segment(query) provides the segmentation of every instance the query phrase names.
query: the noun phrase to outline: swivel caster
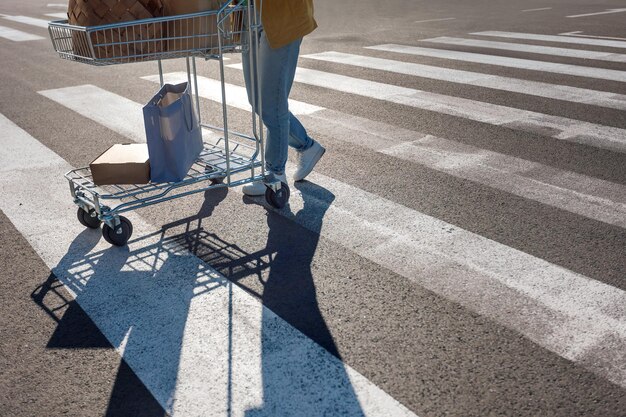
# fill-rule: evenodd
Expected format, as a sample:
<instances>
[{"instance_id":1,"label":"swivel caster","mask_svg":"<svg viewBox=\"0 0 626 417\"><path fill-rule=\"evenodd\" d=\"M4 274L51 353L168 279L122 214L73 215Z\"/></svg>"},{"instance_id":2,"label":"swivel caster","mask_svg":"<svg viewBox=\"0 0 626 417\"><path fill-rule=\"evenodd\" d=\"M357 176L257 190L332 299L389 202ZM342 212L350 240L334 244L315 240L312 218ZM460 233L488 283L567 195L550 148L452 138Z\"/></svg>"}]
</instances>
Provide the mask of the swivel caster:
<instances>
[{"instance_id":1,"label":"swivel caster","mask_svg":"<svg viewBox=\"0 0 626 417\"><path fill-rule=\"evenodd\" d=\"M290 191L289 186L285 183L281 181L281 188L275 191L271 187L267 187L265 194L266 201L273 207L277 209L282 209L287 203L289 199L290 195Z\"/></svg>"},{"instance_id":2,"label":"swivel caster","mask_svg":"<svg viewBox=\"0 0 626 417\"><path fill-rule=\"evenodd\" d=\"M133 232L133 228L131 222L126 218L120 215L119 219L120 223L115 230L108 225L109 224L104 224L102 231L103 236L106 241L111 244L115 246L125 246L131 237Z\"/></svg>"},{"instance_id":3,"label":"swivel caster","mask_svg":"<svg viewBox=\"0 0 626 417\"><path fill-rule=\"evenodd\" d=\"M88 212L79 207L77 211L77 217L80 223L84 226L92 229L96 229L100 227L101 223L95 210L91 208Z\"/></svg>"}]
</instances>

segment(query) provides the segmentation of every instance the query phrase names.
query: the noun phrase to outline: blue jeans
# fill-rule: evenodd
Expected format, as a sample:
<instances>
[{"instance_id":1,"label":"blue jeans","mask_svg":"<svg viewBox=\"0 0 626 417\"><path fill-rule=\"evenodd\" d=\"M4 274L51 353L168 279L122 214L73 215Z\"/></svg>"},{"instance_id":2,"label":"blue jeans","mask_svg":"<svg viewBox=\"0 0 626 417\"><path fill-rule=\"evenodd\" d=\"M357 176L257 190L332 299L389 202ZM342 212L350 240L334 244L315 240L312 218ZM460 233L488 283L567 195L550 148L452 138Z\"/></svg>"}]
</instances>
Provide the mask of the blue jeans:
<instances>
[{"instance_id":1,"label":"blue jeans","mask_svg":"<svg viewBox=\"0 0 626 417\"><path fill-rule=\"evenodd\" d=\"M267 130L265 158L268 171L279 175L284 174L288 155L289 146L299 151L303 151L311 147L314 143L298 119L288 109L288 99L294 79L302 39L297 40L281 48L273 49L269 46L265 33L261 29L259 43L259 67L258 71L262 101L262 111L261 118ZM255 58L256 48L251 47L252 58L246 52L242 56L242 61L245 82L250 103L255 108L259 108L253 103L250 79L250 66L256 72Z\"/></svg>"}]
</instances>

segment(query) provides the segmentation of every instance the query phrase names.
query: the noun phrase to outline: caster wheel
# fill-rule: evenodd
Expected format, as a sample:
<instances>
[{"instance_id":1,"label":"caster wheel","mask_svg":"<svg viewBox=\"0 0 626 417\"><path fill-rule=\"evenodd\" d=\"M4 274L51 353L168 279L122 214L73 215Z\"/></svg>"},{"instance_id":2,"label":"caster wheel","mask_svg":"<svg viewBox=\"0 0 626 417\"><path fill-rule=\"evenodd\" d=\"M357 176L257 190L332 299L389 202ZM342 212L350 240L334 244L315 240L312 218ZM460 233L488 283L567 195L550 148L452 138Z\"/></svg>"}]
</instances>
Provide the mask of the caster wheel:
<instances>
[{"instance_id":1,"label":"caster wheel","mask_svg":"<svg viewBox=\"0 0 626 417\"><path fill-rule=\"evenodd\" d=\"M96 229L100 227L101 222L98 218L96 213L94 209L92 209L88 212L87 212L81 208L78 208L77 213L77 217L80 223L84 226L92 229Z\"/></svg>"},{"instance_id":2,"label":"caster wheel","mask_svg":"<svg viewBox=\"0 0 626 417\"><path fill-rule=\"evenodd\" d=\"M289 187L285 182L281 183L281 187L277 192L268 187L265 194L266 201L272 206L277 209L282 209L286 205L288 201L290 196L290 192Z\"/></svg>"},{"instance_id":3,"label":"caster wheel","mask_svg":"<svg viewBox=\"0 0 626 417\"><path fill-rule=\"evenodd\" d=\"M119 216L120 224L115 230L106 224L102 227L102 233L105 240L109 243L115 246L125 246L131 237L133 232L133 228L131 223L126 217Z\"/></svg>"},{"instance_id":4,"label":"caster wheel","mask_svg":"<svg viewBox=\"0 0 626 417\"><path fill-rule=\"evenodd\" d=\"M217 177L209 180L211 184L212 185L216 185L224 183L225 177ZM214 172L216 169L213 167L209 165L206 165L205 168L205 172L208 173Z\"/></svg>"}]
</instances>

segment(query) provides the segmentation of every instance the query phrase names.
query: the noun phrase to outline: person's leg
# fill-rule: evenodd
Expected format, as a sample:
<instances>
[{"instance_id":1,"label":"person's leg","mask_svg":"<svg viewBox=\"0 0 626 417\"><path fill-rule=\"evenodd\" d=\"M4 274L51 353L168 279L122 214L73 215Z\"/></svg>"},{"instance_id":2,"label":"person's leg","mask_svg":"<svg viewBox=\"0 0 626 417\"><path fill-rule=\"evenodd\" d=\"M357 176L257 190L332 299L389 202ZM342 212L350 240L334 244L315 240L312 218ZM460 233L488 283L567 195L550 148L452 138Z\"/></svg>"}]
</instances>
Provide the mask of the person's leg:
<instances>
[{"instance_id":1,"label":"person's leg","mask_svg":"<svg viewBox=\"0 0 626 417\"><path fill-rule=\"evenodd\" d=\"M267 168L273 175L284 177L289 145L298 151L300 156L304 154L303 163L299 163L297 173L296 180L301 180L310 172L325 150L309 137L305 129L297 118L289 112L288 99L295 75L301 43L301 38L281 48L274 49L270 47L264 32L262 30L259 41L259 60L258 65L261 101L262 105L261 113L263 122L267 129L266 147L265 156ZM244 74L250 103L254 106L253 101L250 68L255 72L255 51L253 47L251 57L245 56L243 60ZM250 194L263 192L262 188L257 186L254 190L250 187L243 190Z\"/></svg>"},{"instance_id":2,"label":"person's leg","mask_svg":"<svg viewBox=\"0 0 626 417\"><path fill-rule=\"evenodd\" d=\"M256 65L256 55L257 51L255 41L249 48L249 53L247 52L242 53L242 63L244 79L249 103L253 108L257 108L256 103L253 103L252 78L256 76L257 69L255 63ZM258 88L258 85L255 85L255 88ZM246 36L246 43L248 38Z\"/></svg>"},{"instance_id":3,"label":"person's leg","mask_svg":"<svg viewBox=\"0 0 626 417\"><path fill-rule=\"evenodd\" d=\"M305 179L311 172L325 152L325 148L309 137L304 127L298 119L291 113L289 113L289 144L293 149L297 151L297 166L293 176L293 181L300 181ZM299 55L300 43L299 41L297 47L291 50L287 58L288 77L285 81L288 86L288 93L293 85Z\"/></svg>"},{"instance_id":4,"label":"person's leg","mask_svg":"<svg viewBox=\"0 0 626 417\"><path fill-rule=\"evenodd\" d=\"M314 145L314 140L308 136L307 131L298 119L294 115L290 113L290 120L289 127L290 125L289 140L289 146L297 151L301 152L306 150L310 148Z\"/></svg>"},{"instance_id":5,"label":"person's leg","mask_svg":"<svg viewBox=\"0 0 626 417\"><path fill-rule=\"evenodd\" d=\"M310 148L315 142L309 137L306 130L299 120L290 112L289 115L289 146L298 151L304 151ZM299 40L296 48L294 47L288 54L286 63L287 69L287 78L285 81L288 88L287 99L294 81L299 55L301 42Z\"/></svg>"},{"instance_id":6,"label":"person's leg","mask_svg":"<svg viewBox=\"0 0 626 417\"><path fill-rule=\"evenodd\" d=\"M288 108L288 98L295 72L295 65L301 40L296 41L282 48L274 49L270 47L264 32L261 32L259 47L259 72L260 92L262 108L261 112L263 123L267 127L266 150L265 154L267 169L271 172L279 175L284 173L288 154L288 147L290 140L290 122L292 118ZM252 102L251 85L249 73L245 73L250 102ZM254 70L254 56L251 62L244 62L244 70L249 70L251 65ZM294 139L294 146L302 147L302 143Z\"/></svg>"}]
</instances>

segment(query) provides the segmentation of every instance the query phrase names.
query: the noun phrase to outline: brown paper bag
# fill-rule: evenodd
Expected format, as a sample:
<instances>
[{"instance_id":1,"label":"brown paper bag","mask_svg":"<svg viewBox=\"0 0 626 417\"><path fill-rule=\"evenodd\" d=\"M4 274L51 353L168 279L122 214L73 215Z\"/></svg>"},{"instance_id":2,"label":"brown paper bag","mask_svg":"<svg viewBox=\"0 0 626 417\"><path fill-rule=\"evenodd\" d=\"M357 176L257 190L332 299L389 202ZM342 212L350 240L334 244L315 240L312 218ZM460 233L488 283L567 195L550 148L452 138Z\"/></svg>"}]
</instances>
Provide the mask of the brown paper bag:
<instances>
[{"instance_id":1,"label":"brown paper bag","mask_svg":"<svg viewBox=\"0 0 626 417\"><path fill-rule=\"evenodd\" d=\"M167 38L179 38L168 41L166 47L169 52L181 51L202 50L209 53L218 53L217 14L212 15L174 21L170 22L167 26ZM220 9L224 2L223 0L164 0L165 6L165 15L170 16L195 13L206 11L216 11ZM222 39L222 46L227 46L232 45L234 39ZM232 30L232 22L230 20L224 23L227 30Z\"/></svg>"},{"instance_id":2,"label":"brown paper bag","mask_svg":"<svg viewBox=\"0 0 626 417\"><path fill-rule=\"evenodd\" d=\"M142 19L164 16L164 6L162 0L69 0L68 11L68 24L87 27L132 21ZM114 43L118 45L105 45L94 48L95 58L100 59L120 58L138 55L143 55L161 52L163 48L162 42L155 40L162 37L164 25L153 23L127 29L116 29L91 32L90 37L93 45ZM79 38L85 33L77 33L73 35L74 51L77 55L84 56L86 51L85 41Z\"/></svg>"}]
</instances>

